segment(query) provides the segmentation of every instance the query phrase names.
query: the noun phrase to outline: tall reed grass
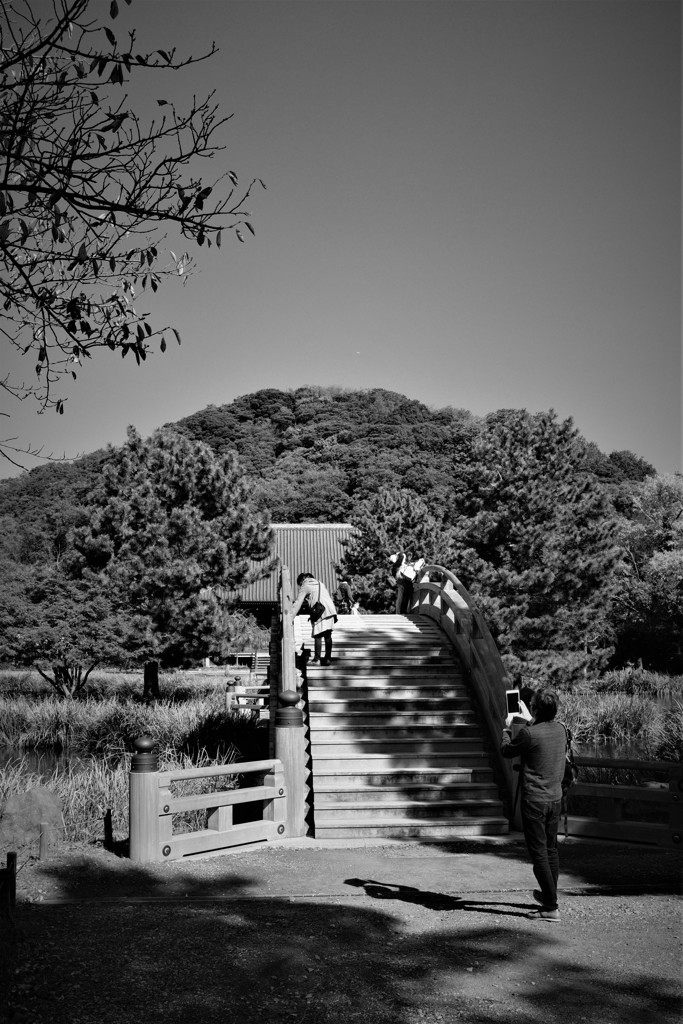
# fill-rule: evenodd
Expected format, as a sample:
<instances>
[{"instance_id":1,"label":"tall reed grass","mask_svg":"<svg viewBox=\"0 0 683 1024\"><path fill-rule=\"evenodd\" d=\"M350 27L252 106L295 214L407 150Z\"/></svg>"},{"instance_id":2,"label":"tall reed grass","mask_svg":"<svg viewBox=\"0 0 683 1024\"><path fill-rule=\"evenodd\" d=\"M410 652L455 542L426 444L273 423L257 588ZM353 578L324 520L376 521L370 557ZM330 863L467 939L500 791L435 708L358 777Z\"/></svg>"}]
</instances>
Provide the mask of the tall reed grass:
<instances>
[{"instance_id":1,"label":"tall reed grass","mask_svg":"<svg viewBox=\"0 0 683 1024\"><path fill-rule=\"evenodd\" d=\"M114 840L120 843L128 837L128 810L130 757L122 752L120 756L112 754L106 758L89 757L72 761L62 767L55 768L46 776L30 767L26 758L15 759L0 769L0 808L13 793L25 793L40 787L46 788L59 799L63 810L64 828L61 835L52 837L53 841L63 840L70 844L89 844L104 841L104 819L107 811L111 811ZM159 753L159 770L170 771L234 762L239 752L231 745L220 757L212 758L203 753L194 758L179 754L170 747ZM205 793L233 788L236 784L235 776L186 780L174 784L172 788L174 795ZM206 815L203 810L174 816L174 832L184 832L204 828ZM36 848L40 838L36 835Z\"/></svg>"},{"instance_id":2,"label":"tall reed grass","mask_svg":"<svg viewBox=\"0 0 683 1024\"><path fill-rule=\"evenodd\" d=\"M0 753L11 759L0 768L0 813L9 795L44 786L60 799L64 812L66 840L71 843L97 841L103 838L104 816L110 808L115 838L126 838L128 827L128 772L135 739L146 734L155 740L162 770L257 760L267 756L268 727L250 712L226 710L222 680L183 673L167 674L162 678L162 699L149 704L141 700L142 677L135 674L99 675L87 696L76 700L57 696L36 673L0 673ZM213 778L179 783L178 795L236 786L234 776L221 781ZM204 811L174 817L175 832L203 827ZM34 754L61 755L59 765L43 771L35 766Z\"/></svg>"}]
</instances>

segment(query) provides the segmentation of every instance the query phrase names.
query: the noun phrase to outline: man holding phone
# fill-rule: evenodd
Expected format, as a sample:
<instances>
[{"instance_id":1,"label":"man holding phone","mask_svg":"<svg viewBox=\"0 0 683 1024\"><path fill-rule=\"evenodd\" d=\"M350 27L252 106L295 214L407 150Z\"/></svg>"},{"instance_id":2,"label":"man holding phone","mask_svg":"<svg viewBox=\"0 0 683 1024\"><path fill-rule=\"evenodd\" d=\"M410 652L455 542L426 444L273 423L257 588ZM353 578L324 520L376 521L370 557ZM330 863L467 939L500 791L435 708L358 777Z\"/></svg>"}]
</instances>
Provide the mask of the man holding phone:
<instances>
[{"instance_id":1,"label":"man holding phone","mask_svg":"<svg viewBox=\"0 0 683 1024\"><path fill-rule=\"evenodd\" d=\"M566 753L566 734L564 726L555 720L559 703L557 695L552 690L541 689L534 694L529 711L523 701L519 700L519 711L510 711L511 703L508 697L508 712L501 742L501 753L506 759L520 757L522 826L534 873L541 888L532 894L541 907L526 916L537 920L560 921L557 899L557 884L559 873L558 834ZM514 718L522 718L527 724L523 725L514 738L511 727Z\"/></svg>"}]
</instances>

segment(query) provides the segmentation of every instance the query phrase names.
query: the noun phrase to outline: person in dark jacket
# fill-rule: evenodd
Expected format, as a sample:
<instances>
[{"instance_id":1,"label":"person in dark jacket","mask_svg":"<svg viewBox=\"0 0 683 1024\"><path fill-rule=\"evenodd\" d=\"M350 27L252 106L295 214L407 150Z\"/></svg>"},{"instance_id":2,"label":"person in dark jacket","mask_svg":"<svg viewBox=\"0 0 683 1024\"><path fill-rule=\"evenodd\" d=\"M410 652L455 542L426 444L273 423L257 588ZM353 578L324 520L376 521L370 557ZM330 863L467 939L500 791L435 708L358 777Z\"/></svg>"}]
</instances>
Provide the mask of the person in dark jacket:
<instances>
[{"instance_id":1,"label":"person in dark jacket","mask_svg":"<svg viewBox=\"0 0 683 1024\"><path fill-rule=\"evenodd\" d=\"M505 758L521 757L521 812L524 837L531 858L533 871L541 889L534 891L534 897L541 907L526 916L540 920L559 921L557 886L559 872L558 833L562 795L562 783L565 767L567 737L564 725L555 720L560 700L552 690L540 689L532 697L530 721L521 727L514 738L511 729L513 715L508 716L501 743L501 752Z\"/></svg>"},{"instance_id":2,"label":"person in dark jacket","mask_svg":"<svg viewBox=\"0 0 683 1024\"><path fill-rule=\"evenodd\" d=\"M420 558L411 564L408 560L405 552L401 551L388 557L392 567L390 571L390 581L396 584L397 591L396 596L395 610L396 614L409 613L414 586L414 581L419 571L425 563L424 558Z\"/></svg>"},{"instance_id":3,"label":"person in dark jacket","mask_svg":"<svg viewBox=\"0 0 683 1024\"><path fill-rule=\"evenodd\" d=\"M332 597L337 611L341 614L350 614L354 608L355 602L350 585L346 579L340 579Z\"/></svg>"},{"instance_id":4,"label":"person in dark jacket","mask_svg":"<svg viewBox=\"0 0 683 1024\"><path fill-rule=\"evenodd\" d=\"M323 614L315 621L311 622L314 645L314 655L309 664L329 665L332 659L332 631L337 620L337 613L333 600L324 584L309 573L302 573L297 577L298 595L292 607L292 615L296 616L306 601L309 611L318 602L322 603L324 607ZM325 655L321 658L323 642L325 646Z\"/></svg>"}]
</instances>

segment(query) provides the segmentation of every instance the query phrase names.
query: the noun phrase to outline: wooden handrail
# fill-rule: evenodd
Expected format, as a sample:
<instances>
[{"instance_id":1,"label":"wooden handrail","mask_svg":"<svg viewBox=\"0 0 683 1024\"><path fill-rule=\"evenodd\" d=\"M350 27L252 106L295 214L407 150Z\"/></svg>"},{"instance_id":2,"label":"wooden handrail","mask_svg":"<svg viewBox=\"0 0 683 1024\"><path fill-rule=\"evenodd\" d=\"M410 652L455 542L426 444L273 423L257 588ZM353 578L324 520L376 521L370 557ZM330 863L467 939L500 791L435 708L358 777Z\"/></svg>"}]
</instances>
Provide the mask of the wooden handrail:
<instances>
[{"instance_id":1,"label":"wooden handrail","mask_svg":"<svg viewBox=\"0 0 683 1024\"><path fill-rule=\"evenodd\" d=\"M253 762L239 762L227 765L218 765L175 770L164 772L159 772L159 777L165 779L163 783L218 776L224 776L271 771L279 762L275 759L267 759Z\"/></svg>"},{"instance_id":2,"label":"wooden handrail","mask_svg":"<svg viewBox=\"0 0 683 1024\"><path fill-rule=\"evenodd\" d=\"M511 762L503 758L500 752L501 731L506 716L505 691L510 685L509 678L495 643L483 617L465 587L453 572L440 565L428 564L420 570L414 584L411 611L430 617L438 623L456 649L472 687L487 728L492 756L497 768L497 774L505 789L508 815L512 813L514 781Z\"/></svg>"},{"instance_id":3,"label":"wooden handrail","mask_svg":"<svg viewBox=\"0 0 683 1024\"><path fill-rule=\"evenodd\" d=\"M292 614L293 596L289 566L283 565L281 569L280 601L282 632L280 691L290 691L296 692L297 683L295 663L294 618Z\"/></svg>"},{"instance_id":4,"label":"wooden handrail","mask_svg":"<svg viewBox=\"0 0 683 1024\"><path fill-rule=\"evenodd\" d=\"M578 767L590 767L605 770L636 770L661 773L667 775L667 783L653 786L578 781L569 791L566 824L566 834L598 838L615 839L652 845L680 847L683 843L683 765L679 762L658 762L576 756ZM635 801L647 804L661 804L666 821L659 822L628 820L621 817L625 801ZM589 817L576 813L575 798L590 797L596 801L597 816Z\"/></svg>"},{"instance_id":5,"label":"wooden handrail","mask_svg":"<svg viewBox=\"0 0 683 1024\"><path fill-rule=\"evenodd\" d=\"M282 762L277 759L159 772L152 738L144 737L136 741L136 751L131 762L129 800L130 859L145 863L177 859L255 841L280 838L285 834L287 790ZM264 775L259 786L182 796L175 796L170 789L171 783L210 777L224 777L243 773ZM187 833L173 833L173 815L190 810L206 810L208 827ZM262 801L262 818L235 825L232 818L232 807L237 804Z\"/></svg>"}]
</instances>

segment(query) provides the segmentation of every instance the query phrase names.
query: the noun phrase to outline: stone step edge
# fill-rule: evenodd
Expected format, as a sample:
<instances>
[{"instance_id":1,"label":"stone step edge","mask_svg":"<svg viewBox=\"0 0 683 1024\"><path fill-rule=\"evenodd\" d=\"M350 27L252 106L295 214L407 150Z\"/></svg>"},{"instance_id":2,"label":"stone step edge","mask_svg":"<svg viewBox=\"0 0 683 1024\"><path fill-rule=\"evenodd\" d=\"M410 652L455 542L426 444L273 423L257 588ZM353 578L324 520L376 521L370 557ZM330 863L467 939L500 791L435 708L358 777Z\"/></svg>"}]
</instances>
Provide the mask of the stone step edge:
<instances>
[{"instance_id":1,"label":"stone step edge","mask_svg":"<svg viewBox=\"0 0 683 1024\"><path fill-rule=\"evenodd\" d=\"M451 800L437 801L388 801L384 803L378 802L374 803L367 801L355 803L347 802L315 804L316 818L319 813L346 811L350 815L359 812L370 813L374 811L378 812L381 818L383 812L400 810L402 809L416 811L423 808L427 810L449 810L483 808L502 813L502 800L493 798L483 798L458 801Z\"/></svg>"},{"instance_id":2,"label":"stone step edge","mask_svg":"<svg viewBox=\"0 0 683 1024\"><path fill-rule=\"evenodd\" d=\"M501 824L507 827L509 823L507 819L502 815L468 816L448 821L436 819L390 819L338 819L320 823L316 821L316 834L323 828L355 829L403 827L448 828L463 826L470 824L483 825Z\"/></svg>"}]
</instances>

